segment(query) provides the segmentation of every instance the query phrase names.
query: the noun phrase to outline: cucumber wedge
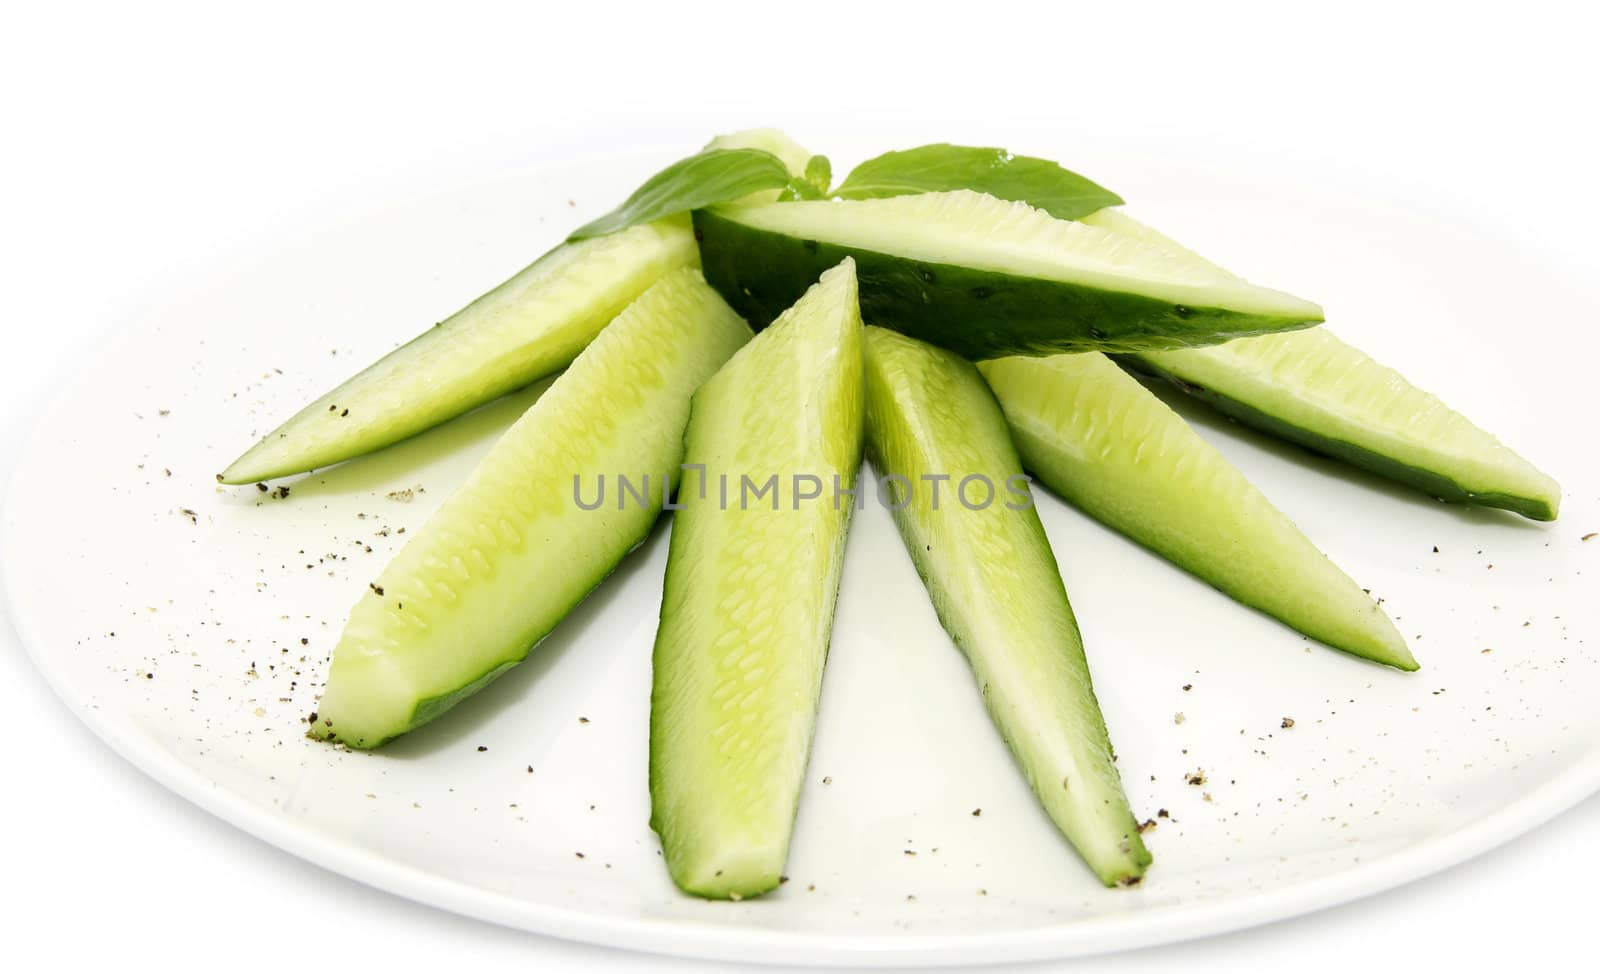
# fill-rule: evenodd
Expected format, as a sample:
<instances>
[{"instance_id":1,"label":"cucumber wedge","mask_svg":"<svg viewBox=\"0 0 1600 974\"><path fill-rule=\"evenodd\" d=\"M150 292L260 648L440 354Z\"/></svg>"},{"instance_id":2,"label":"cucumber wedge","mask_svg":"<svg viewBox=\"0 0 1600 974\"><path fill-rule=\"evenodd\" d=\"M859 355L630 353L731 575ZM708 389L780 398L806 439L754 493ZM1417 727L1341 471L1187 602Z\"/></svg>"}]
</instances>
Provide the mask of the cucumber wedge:
<instances>
[{"instance_id":1,"label":"cucumber wedge","mask_svg":"<svg viewBox=\"0 0 1600 974\"><path fill-rule=\"evenodd\" d=\"M329 679L310 733L357 748L371 748L432 719L521 660L649 533L678 470L692 392L750 338L750 330L692 268L666 275L625 309L507 432L464 483L392 561L355 606L333 656ZM614 478L615 496L605 498L602 477ZM624 494L620 477L645 495Z\"/></svg>"},{"instance_id":2,"label":"cucumber wedge","mask_svg":"<svg viewBox=\"0 0 1600 974\"><path fill-rule=\"evenodd\" d=\"M865 344L868 455L880 478L904 477L895 517L907 548L929 592L942 624L968 657L990 714L1048 814L1106 886L1136 883L1151 861L1121 786L1104 720L1095 697L1081 637L1050 546L1032 502L1000 408L973 365L952 353L874 326L867 328Z\"/></svg>"},{"instance_id":3,"label":"cucumber wedge","mask_svg":"<svg viewBox=\"0 0 1600 974\"><path fill-rule=\"evenodd\" d=\"M1121 360L1131 368L1168 379L1243 424L1422 490L1442 500L1506 509L1536 520L1555 520L1560 504L1560 486L1487 432L1393 371L1321 328L1243 339L1213 348L1133 354ZM1102 210L1083 221L1155 246L1189 254L1170 239L1115 210Z\"/></svg>"},{"instance_id":4,"label":"cucumber wedge","mask_svg":"<svg viewBox=\"0 0 1600 974\"><path fill-rule=\"evenodd\" d=\"M862 451L860 324L854 268L848 261L829 271L794 306L741 351L695 395L686 438L686 460L672 532L660 624L655 644L650 743L651 826L659 833L670 877L684 891L709 898L743 899L770 890L780 883L815 720L852 503L842 492L853 487Z\"/></svg>"},{"instance_id":5,"label":"cucumber wedge","mask_svg":"<svg viewBox=\"0 0 1600 974\"><path fill-rule=\"evenodd\" d=\"M720 205L694 212L694 224L708 281L758 328L788 306L822 270L851 255L857 261L862 311L867 319L974 359L1095 349L1126 351L1211 344L1236 337L1304 327L1323 320L1320 307L1298 298L1217 275L1209 264L1082 223L1055 219L1040 210L967 190L866 200Z\"/></svg>"},{"instance_id":6,"label":"cucumber wedge","mask_svg":"<svg viewBox=\"0 0 1600 974\"><path fill-rule=\"evenodd\" d=\"M606 236L558 246L510 279L296 413L229 466L218 478L225 484L247 484L324 467L393 444L565 368L619 312L664 274L699 263L687 218L679 216Z\"/></svg>"},{"instance_id":7,"label":"cucumber wedge","mask_svg":"<svg viewBox=\"0 0 1600 974\"><path fill-rule=\"evenodd\" d=\"M1189 427L1174 411L1102 354L1090 353L1035 358L1011 357L978 365L1001 404L1023 464L1046 486L1093 517L1151 549L1243 603L1274 616L1304 634L1341 650L1405 670L1418 668L1402 637L1371 597L1337 567L1215 449Z\"/></svg>"},{"instance_id":8,"label":"cucumber wedge","mask_svg":"<svg viewBox=\"0 0 1600 974\"><path fill-rule=\"evenodd\" d=\"M1535 520L1552 521L1558 517L1561 495L1560 484L1428 392L1321 328L1299 333L1243 339L1212 349L1147 354L1123 360L1134 369L1167 379L1243 424L1421 490L1440 500L1505 509Z\"/></svg>"}]
</instances>

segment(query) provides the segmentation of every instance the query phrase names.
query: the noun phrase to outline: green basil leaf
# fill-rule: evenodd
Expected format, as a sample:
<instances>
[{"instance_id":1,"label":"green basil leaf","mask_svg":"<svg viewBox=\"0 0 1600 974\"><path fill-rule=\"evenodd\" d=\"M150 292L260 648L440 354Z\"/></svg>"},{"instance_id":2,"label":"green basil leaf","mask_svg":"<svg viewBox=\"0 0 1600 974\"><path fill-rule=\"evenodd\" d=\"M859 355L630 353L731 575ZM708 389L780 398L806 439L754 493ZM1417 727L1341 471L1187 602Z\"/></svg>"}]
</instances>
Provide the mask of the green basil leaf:
<instances>
[{"instance_id":1,"label":"green basil leaf","mask_svg":"<svg viewBox=\"0 0 1600 974\"><path fill-rule=\"evenodd\" d=\"M758 149L709 149L675 163L650 178L619 207L573 232L568 239L574 241L607 234L683 212L735 199L757 191L786 187L791 182L791 176L785 164L773 154Z\"/></svg>"},{"instance_id":2,"label":"green basil leaf","mask_svg":"<svg viewBox=\"0 0 1600 974\"><path fill-rule=\"evenodd\" d=\"M815 200L827 198L831 182L831 164L826 156L815 155L809 157L802 176L791 179L790 184L779 194L778 201Z\"/></svg>"},{"instance_id":3,"label":"green basil leaf","mask_svg":"<svg viewBox=\"0 0 1600 974\"><path fill-rule=\"evenodd\" d=\"M935 144L886 153L856 166L835 194L846 199L875 198L963 189L983 192L1002 199L1026 202L1060 219L1074 220L1109 206L1120 205L1124 200L1107 189L1046 159L1013 155L1004 149Z\"/></svg>"},{"instance_id":4,"label":"green basil leaf","mask_svg":"<svg viewBox=\"0 0 1600 974\"><path fill-rule=\"evenodd\" d=\"M831 186L832 172L830 159L823 155L813 155L807 162L804 172L804 180L817 190L820 196L826 197Z\"/></svg>"}]
</instances>

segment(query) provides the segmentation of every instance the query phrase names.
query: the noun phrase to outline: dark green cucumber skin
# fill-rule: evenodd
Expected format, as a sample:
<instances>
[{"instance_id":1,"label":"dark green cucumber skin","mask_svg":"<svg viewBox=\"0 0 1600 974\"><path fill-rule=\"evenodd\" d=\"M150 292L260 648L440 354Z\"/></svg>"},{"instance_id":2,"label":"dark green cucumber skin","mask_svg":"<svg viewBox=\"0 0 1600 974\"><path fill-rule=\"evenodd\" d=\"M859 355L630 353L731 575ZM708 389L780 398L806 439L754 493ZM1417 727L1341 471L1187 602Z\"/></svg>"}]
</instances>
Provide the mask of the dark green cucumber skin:
<instances>
[{"instance_id":1,"label":"dark green cucumber skin","mask_svg":"<svg viewBox=\"0 0 1600 974\"><path fill-rule=\"evenodd\" d=\"M1202 346L1247 336L1306 327L1317 321L1239 313L1223 309L1181 306L1132 293L1116 292L953 265L933 263L761 230L701 209L692 215L706 280L758 331L794 303L819 276L848 256L856 260L862 318L976 360L1014 355L1038 355L1095 350L1131 351Z\"/></svg>"},{"instance_id":2,"label":"dark green cucumber skin","mask_svg":"<svg viewBox=\"0 0 1600 974\"><path fill-rule=\"evenodd\" d=\"M494 666L482 675L456 690L419 701L414 710L407 727L407 732L438 717L461 701L473 695L491 683L501 675L527 658L542 640L541 636L520 657L504 661Z\"/></svg>"},{"instance_id":3,"label":"dark green cucumber skin","mask_svg":"<svg viewBox=\"0 0 1600 974\"><path fill-rule=\"evenodd\" d=\"M1530 498L1491 492L1474 492L1436 472L1407 465L1390 456L1292 424L1245 403L1184 379L1160 368L1149 360L1135 354L1115 355L1115 361L1129 371L1162 379L1244 425L1299 446L1313 453L1339 460L1397 482L1416 488L1441 501L1502 509L1539 521L1554 521L1557 513L1548 503Z\"/></svg>"}]
</instances>

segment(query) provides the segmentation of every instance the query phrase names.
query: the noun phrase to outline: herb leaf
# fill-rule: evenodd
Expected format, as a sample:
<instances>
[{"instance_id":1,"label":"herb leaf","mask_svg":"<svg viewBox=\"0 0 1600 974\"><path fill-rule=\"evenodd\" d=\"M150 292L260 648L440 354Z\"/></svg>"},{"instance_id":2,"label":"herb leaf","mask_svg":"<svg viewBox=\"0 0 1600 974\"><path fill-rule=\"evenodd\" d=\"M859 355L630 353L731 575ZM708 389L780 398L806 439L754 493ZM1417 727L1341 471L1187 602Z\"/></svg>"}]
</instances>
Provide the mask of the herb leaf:
<instances>
[{"instance_id":1,"label":"herb leaf","mask_svg":"<svg viewBox=\"0 0 1600 974\"><path fill-rule=\"evenodd\" d=\"M1027 202L1059 219L1073 220L1109 206L1119 205L1124 201L1114 193L1050 160L1014 155L1003 149L939 144L889 152L859 164L834 194L845 199L863 199L963 189L975 190L1006 200Z\"/></svg>"},{"instance_id":2,"label":"herb leaf","mask_svg":"<svg viewBox=\"0 0 1600 974\"><path fill-rule=\"evenodd\" d=\"M812 155L807 161L802 175L796 178L792 178L788 187L777 197L781 201L814 200L827 198L831 182L832 173L830 160L824 155Z\"/></svg>"},{"instance_id":3,"label":"herb leaf","mask_svg":"<svg viewBox=\"0 0 1600 974\"><path fill-rule=\"evenodd\" d=\"M740 148L736 149L709 149L674 163L650 178L616 209L574 231L568 239L574 241L607 234L683 212L735 199L753 192L790 186L791 175L783 162L775 155L758 149Z\"/></svg>"},{"instance_id":4,"label":"herb leaf","mask_svg":"<svg viewBox=\"0 0 1600 974\"><path fill-rule=\"evenodd\" d=\"M825 155L813 155L806 163L803 179L810 185L815 188L819 195L825 197L830 189L832 176L831 162Z\"/></svg>"}]
</instances>

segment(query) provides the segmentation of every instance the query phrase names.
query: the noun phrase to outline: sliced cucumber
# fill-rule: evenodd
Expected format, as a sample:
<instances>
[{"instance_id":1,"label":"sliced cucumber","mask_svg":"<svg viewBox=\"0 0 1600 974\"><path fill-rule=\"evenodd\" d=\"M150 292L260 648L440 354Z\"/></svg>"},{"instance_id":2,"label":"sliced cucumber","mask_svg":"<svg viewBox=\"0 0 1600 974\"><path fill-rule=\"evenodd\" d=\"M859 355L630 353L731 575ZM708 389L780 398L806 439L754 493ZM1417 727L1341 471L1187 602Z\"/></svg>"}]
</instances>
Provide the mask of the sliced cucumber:
<instances>
[{"instance_id":1,"label":"sliced cucumber","mask_svg":"<svg viewBox=\"0 0 1600 974\"><path fill-rule=\"evenodd\" d=\"M894 515L910 555L929 592L942 624L968 657L990 713L1048 814L1106 885L1126 885L1137 881L1151 861L1121 786L1104 720L1095 697L1081 637L1051 548L1031 499L1001 411L973 365L952 353L883 329L866 328L865 360L868 455L880 478L903 477Z\"/></svg>"},{"instance_id":2,"label":"sliced cucumber","mask_svg":"<svg viewBox=\"0 0 1600 974\"><path fill-rule=\"evenodd\" d=\"M1053 491L1102 522L1146 546L1228 594L1333 647L1408 671L1418 668L1402 637L1376 603L1306 538L1295 525L1169 407L1100 353L1088 353L1037 358L1014 357L986 362L979 366L1002 406L1023 464Z\"/></svg>"},{"instance_id":3,"label":"sliced cucumber","mask_svg":"<svg viewBox=\"0 0 1600 974\"><path fill-rule=\"evenodd\" d=\"M687 218L679 216L611 235L559 246L516 275L301 410L240 457L218 477L225 484L246 484L324 467L398 442L566 367L620 311L666 273L699 263Z\"/></svg>"},{"instance_id":4,"label":"sliced cucumber","mask_svg":"<svg viewBox=\"0 0 1600 974\"><path fill-rule=\"evenodd\" d=\"M518 662L648 534L682 459L682 437L693 391L750 338L750 330L692 268L665 276L627 307L493 448L466 481L393 560L355 606L334 655L312 735L358 748L372 748L431 719ZM618 488L613 498L604 498L602 475ZM621 477L645 496L623 494ZM597 493L606 501L589 510Z\"/></svg>"},{"instance_id":5,"label":"sliced cucumber","mask_svg":"<svg viewBox=\"0 0 1600 974\"><path fill-rule=\"evenodd\" d=\"M1243 339L1212 349L1146 354L1124 360L1134 369L1163 377L1246 425L1408 485L1443 500L1505 509L1536 520L1551 521L1558 517L1561 495L1560 484L1435 397L1322 328L1301 333Z\"/></svg>"},{"instance_id":6,"label":"sliced cucumber","mask_svg":"<svg viewBox=\"0 0 1600 974\"><path fill-rule=\"evenodd\" d=\"M848 261L827 273L790 309L735 357L695 395L686 438L686 464L673 525L660 622L654 653L650 756L652 817L672 879L685 891L706 897L740 899L773 889L780 881L811 741L852 503L838 492L852 488L860 463L862 430L860 324L854 268Z\"/></svg>"},{"instance_id":7,"label":"sliced cucumber","mask_svg":"<svg viewBox=\"0 0 1600 974\"><path fill-rule=\"evenodd\" d=\"M1320 308L1308 301L1220 276L1206 263L1079 222L1057 220L1034 208L966 190L866 200L722 205L695 212L694 221L707 279L758 328L788 306L822 270L851 255L857 260L863 313L868 319L975 359L1091 349L1132 350L1206 345L1235 337L1303 327L1323 320Z\"/></svg>"},{"instance_id":8,"label":"sliced cucumber","mask_svg":"<svg viewBox=\"0 0 1600 974\"><path fill-rule=\"evenodd\" d=\"M1422 490L1440 499L1506 509L1536 520L1555 520L1560 504L1560 485L1493 437L1431 395L1322 328L1243 339L1213 348L1135 354L1122 359L1132 368L1168 379L1244 424ZM1083 221L1152 245L1190 253L1156 231L1115 210L1103 210Z\"/></svg>"}]
</instances>

